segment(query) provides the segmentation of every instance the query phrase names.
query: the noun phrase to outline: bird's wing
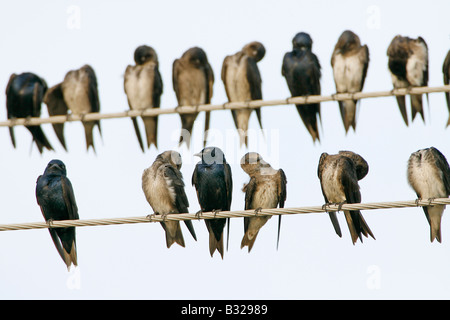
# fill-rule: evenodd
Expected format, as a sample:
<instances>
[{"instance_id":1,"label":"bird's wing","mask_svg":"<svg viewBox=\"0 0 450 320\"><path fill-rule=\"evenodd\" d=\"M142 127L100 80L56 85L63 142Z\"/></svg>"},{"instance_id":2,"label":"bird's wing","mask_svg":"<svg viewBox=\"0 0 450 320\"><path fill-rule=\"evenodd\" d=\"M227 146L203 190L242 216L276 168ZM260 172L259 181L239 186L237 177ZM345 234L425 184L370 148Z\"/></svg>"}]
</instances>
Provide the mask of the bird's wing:
<instances>
[{"instance_id":1,"label":"bird's wing","mask_svg":"<svg viewBox=\"0 0 450 320\"><path fill-rule=\"evenodd\" d=\"M430 148L430 149L434 156L436 165L438 168L442 173L442 177L443 181L447 194L449 194L450 196L450 170L449 165L445 157L440 151L433 147Z\"/></svg>"},{"instance_id":2,"label":"bird's wing","mask_svg":"<svg viewBox=\"0 0 450 320\"><path fill-rule=\"evenodd\" d=\"M63 176L61 176L61 184L63 192L63 195L64 201L66 205L68 213L68 216L70 220L75 220L79 219L78 210L72 186L70 181L67 177Z\"/></svg>"}]
</instances>

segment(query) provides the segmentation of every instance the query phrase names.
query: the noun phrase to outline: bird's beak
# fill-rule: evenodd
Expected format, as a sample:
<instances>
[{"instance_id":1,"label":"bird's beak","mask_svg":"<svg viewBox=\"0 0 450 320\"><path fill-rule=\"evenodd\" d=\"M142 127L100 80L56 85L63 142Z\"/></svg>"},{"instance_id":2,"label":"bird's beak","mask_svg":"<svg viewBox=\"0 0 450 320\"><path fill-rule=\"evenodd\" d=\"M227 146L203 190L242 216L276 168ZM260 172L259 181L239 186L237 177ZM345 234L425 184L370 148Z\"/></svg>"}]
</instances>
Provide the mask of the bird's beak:
<instances>
[{"instance_id":1,"label":"bird's beak","mask_svg":"<svg viewBox=\"0 0 450 320\"><path fill-rule=\"evenodd\" d=\"M200 157L201 159L202 155L201 153L197 153L192 156L195 156Z\"/></svg>"}]
</instances>

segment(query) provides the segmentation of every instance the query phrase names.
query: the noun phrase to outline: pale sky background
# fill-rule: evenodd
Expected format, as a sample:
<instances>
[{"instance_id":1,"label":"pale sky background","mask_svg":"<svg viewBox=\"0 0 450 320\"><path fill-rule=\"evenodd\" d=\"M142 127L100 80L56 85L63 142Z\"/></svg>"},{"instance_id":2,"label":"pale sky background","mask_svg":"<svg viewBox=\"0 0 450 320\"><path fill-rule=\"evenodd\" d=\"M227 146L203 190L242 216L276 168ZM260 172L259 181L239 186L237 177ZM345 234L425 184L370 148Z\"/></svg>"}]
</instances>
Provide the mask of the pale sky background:
<instances>
[{"instance_id":1,"label":"pale sky background","mask_svg":"<svg viewBox=\"0 0 450 320\"><path fill-rule=\"evenodd\" d=\"M57 252L46 229L0 232L0 299L386 299L450 299L450 220L446 211L442 223L443 244L429 242L429 225L421 208L364 211L363 215L377 239L364 239L364 243L352 244L343 214L338 215L344 237L338 238L326 214L284 216L279 251L276 247L277 218L272 218L260 232L251 253L239 248L243 233L243 218L232 219L229 248L222 260L218 254L209 257L208 236L204 221L194 221L198 242L192 239L183 224L186 249L175 244L167 250L163 230L159 224L142 224L77 228L78 268L69 273ZM173 108L177 104L171 81L173 61L190 47L199 46L205 50L216 77L212 103L225 103L226 97L220 74L223 58L239 50L248 42L258 40L266 46L266 57L258 64L263 78L263 99L281 99L291 96L281 72L282 57L292 48L291 40L298 31L308 32L313 40L313 50L322 64L322 93L327 96L336 92L329 58L340 34L347 28L357 33L370 50L370 62L364 92L392 90L385 51L396 34L413 37L422 36L429 46L429 86L442 86L442 64L450 45L449 2L445 1L339 1L201 1L66 1L17 1L0 4L0 25L2 44L0 84L4 89L11 73L33 72L44 78L50 86L60 83L66 72L88 63L94 68L98 78L101 112L107 113L128 110L122 77L126 66L133 63L133 52L138 45L147 44L157 50L164 87L161 108ZM434 146L450 158L450 129L446 128L448 112L443 93L429 94L429 106L425 104L426 124L419 117L408 128L403 122L394 97L361 100L356 132L345 133L336 101L322 103L322 122L321 143L313 143L293 105L262 108L262 114L266 135L262 137L255 115L251 117L250 127L255 130L248 149L240 148L230 111L213 111L211 126L217 134L212 144L222 148L232 168L234 184L232 210L244 209L244 195L240 188L249 178L239 167L239 158L248 151L257 151L276 168L284 168L288 181L286 207L323 205L324 201L316 171L321 152L335 153L346 148L361 154L370 164L369 174L360 183L363 202L413 200L416 196L406 181L406 166L409 155L417 149ZM184 161L182 169L192 214L200 209L190 181L197 158L191 156L200 150L204 115L200 114L195 127L191 149L177 147L180 122L178 115L162 115L159 121L159 150L140 151L130 119L102 120L103 140L95 130L96 153L86 152L83 127L79 122L67 123L65 131L69 152L63 151L50 124L42 126L56 151L40 155L25 127L15 127L17 150L12 147L7 127L0 128L0 223L19 223L44 221L35 198L35 182L51 159L60 159L66 163L69 178L73 185L81 219L140 216L152 213L141 189L141 175L159 153L171 149L180 151ZM6 119L5 94L0 96L0 119ZM48 116L43 103L42 116Z\"/></svg>"}]
</instances>

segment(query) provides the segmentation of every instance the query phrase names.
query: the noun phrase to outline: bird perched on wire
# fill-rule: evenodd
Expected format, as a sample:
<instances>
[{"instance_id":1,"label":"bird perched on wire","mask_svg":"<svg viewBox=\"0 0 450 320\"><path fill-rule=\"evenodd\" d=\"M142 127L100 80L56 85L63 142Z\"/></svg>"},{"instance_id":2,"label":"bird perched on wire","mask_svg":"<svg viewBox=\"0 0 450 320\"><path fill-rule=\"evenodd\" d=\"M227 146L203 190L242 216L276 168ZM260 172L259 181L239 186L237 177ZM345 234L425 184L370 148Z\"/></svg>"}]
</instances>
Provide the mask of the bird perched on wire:
<instances>
[{"instance_id":1,"label":"bird perched on wire","mask_svg":"<svg viewBox=\"0 0 450 320\"><path fill-rule=\"evenodd\" d=\"M97 79L94 71L92 67L88 65L84 65L80 69L68 71L62 83L58 84L51 88L44 99L48 109L49 115L67 115L69 110L73 114L83 116L88 113L95 113L100 112L100 105L98 91ZM97 125L101 136L100 120L90 121L82 121L85 130L86 146L88 151L91 146L95 153L95 148L93 138L93 127ZM55 131L60 141L64 141L63 124Z\"/></svg>"},{"instance_id":2,"label":"bird perched on wire","mask_svg":"<svg viewBox=\"0 0 450 320\"><path fill-rule=\"evenodd\" d=\"M238 102L256 100L262 100L261 77L257 64L265 55L265 48L262 43L255 41L247 44L238 52L233 55L226 56L223 62L221 76L229 102ZM255 110L261 128L262 130L261 113L261 108L251 109L231 110L235 125L238 130L240 138L240 145L248 146L247 135L249 119L253 110Z\"/></svg>"},{"instance_id":3,"label":"bird perched on wire","mask_svg":"<svg viewBox=\"0 0 450 320\"><path fill-rule=\"evenodd\" d=\"M387 50L388 60L388 67L390 71L394 89L401 88L407 88L424 86L428 86L428 47L424 39L420 37L413 39L398 35L393 38ZM424 121L424 115L422 99L422 95L410 95L411 107L411 117L413 122L418 112ZM404 121L408 126L408 117L406 109L405 96L396 96L397 102Z\"/></svg>"},{"instance_id":4,"label":"bird perched on wire","mask_svg":"<svg viewBox=\"0 0 450 320\"><path fill-rule=\"evenodd\" d=\"M448 198L450 194L450 170L449 165L444 155L437 148L431 147L430 148L422 149L412 153L408 161L408 181L410 185L414 190L420 200L439 198ZM441 243L441 219L446 205L431 205L422 207L430 227L430 240L432 243L435 239Z\"/></svg>"},{"instance_id":5,"label":"bird perched on wire","mask_svg":"<svg viewBox=\"0 0 450 320\"><path fill-rule=\"evenodd\" d=\"M124 81L124 89L127 96L129 106L131 110L139 110L143 111L149 108L159 108L161 95L163 91L163 84L159 69L158 57L156 52L153 48L146 45L142 45L135 49L134 56L135 66L128 65L125 72ZM148 149L153 144L157 149L157 134L158 116L142 116L145 128L147 144ZM140 147L144 152L144 146L136 117L132 118L133 123Z\"/></svg>"},{"instance_id":6,"label":"bird perched on wire","mask_svg":"<svg viewBox=\"0 0 450 320\"><path fill-rule=\"evenodd\" d=\"M229 211L231 206L232 196L232 178L231 167L226 161L223 151L217 147L206 147L200 152L194 155L202 159L197 163L192 176L192 184L196 190L198 200L201 208L200 212L206 212ZM224 254L223 237L223 232L227 219L229 228L229 219L219 218L215 219L204 219L209 233L209 246L211 258L217 249L223 259Z\"/></svg>"},{"instance_id":7,"label":"bird perched on wire","mask_svg":"<svg viewBox=\"0 0 450 320\"><path fill-rule=\"evenodd\" d=\"M293 50L286 53L283 59L282 70L282 74L285 78L292 96L298 96L321 95L321 89L320 83L321 73L321 67L318 58L312 51L312 40L309 34L302 32L296 34L292 41L293 45ZM303 122L314 141L320 141L318 126L318 117L320 119L320 103L314 103L312 104L300 104L296 105L298 111Z\"/></svg>"},{"instance_id":8,"label":"bird perched on wire","mask_svg":"<svg viewBox=\"0 0 450 320\"><path fill-rule=\"evenodd\" d=\"M169 214L188 213L189 202L185 193L182 173L180 171L182 164L181 156L178 152L169 150L158 155L152 165L148 168L144 170L142 177L142 188L146 198L153 210L155 214L165 217ZM180 246L185 247L184 239L179 221L164 221L160 223L165 231L167 248L170 248L173 243L177 242ZM197 240L194 228L191 220L185 220L185 224L195 240Z\"/></svg>"},{"instance_id":9,"label":"bird perched on wire","mask_svg":"<svg viewBox=\"0 0 450 320\"><path fill-rule=\"evenodd\" d=\"M71 182L67 177L67 172L65 164L59 160L51 160L48 164L43 174L38 177L36 185L36 196L37 202L46 221L50 224L54 220L79 220L78 210ZM66 227L62 228L49 228L49 232L56 248L62 259L65 263L69 271L72 264L77 267L77 251L76 244L75 227Z\"/></svg>"},{"instance_id":10,"label":"bird perched on wire","mask_svg":"<svg viewBox=\"0 0 450 320\"><path fill-rule=\"evenodd\" d=\"M318 166L318 176L325 201L325 206L330 203L339 204L340 208L344 204L361 203L361 195L358 181L364 178L367 174L369 169L368 164L360 155L350 151L341 151L335 155L330 155L324 152L321 155ZM345 217L349 228L353 244L357 241L358 237L362 241L362 234L366 237L370 236L375 239L373 234L359 210L354 210L350 211L344 210ZM329 215L336 233L342 238L342 234L335 212L330 212Z\"/></svg>"},{"instance_id":11,"label":"bird perched on wire","mask_svg":"<svg viewBox=\"0 0 450 320\"><path fill-rule=\"evenodd\" d=\"M213 93L214 76L213 71L208 61L207 56L204 50L198 47L193 47L184 52L181 58L175 60L173 64L173 86L178 102L178 106L197 106L210 103ZM182 130L180 138L180 146L184 141L189 149L194 122L199 112L191 113L180 114L182 126ZM209 129L210 116L210 112L205 112L204 143L205 146L207 139L207 133Z\"/></svg>"},{"instance_id":12,"label":"bird perched on wire","mask_svg":"<svg viewBox=\"0 0 450 320\"><path fill-rule=\"evenodd\" d=\"M369 61L369 51L367 45L361 45L360 38L353 31L347 30L341 34L332 53L331 64L337 93L353 93L362 91L367 73ZM351 126L356 131L356 116L357 100L345 100L339 102L340 111L346 134Z\"/></svg>"},{"instance_id":13,"label":"bird perched on wire","mask_svg":"<svg viewBox=\"0 0 450 320\"><path fill-rule=\"evenodd\" d=\"M44 79L41 78L34 73L26 72L27 73L16 74L12 74L9 79L6 89L6 99L7 115L8 119L36 117L40 117L41 111L41 105L44 95L47 90L47 85ZM53 149L44 132L39 125L30 126L26 125L26 127L31 133L40 153L42 154L44 149L53 150ZM9 130L12 143L15 149L16 145L14 131L14 127L9 127Z\"/></svg>"},{"instance_id":14,"label":"bird perched on wire","mask_svg":"<svg viewBox=\"0 0 450 320\"><path fill-rule=\"evenodd\" d=\"M443 66L443 73L444 83L445 85L449 85L450 81L450 50L449 50L444 61ZM447 105L450 114L450 92L445 92L445 94ZM447 127L450 123L450 115L447 123Z\"/></svg>"},{"instance_id":15,"label":"bird perched on wire","mask_svg":"<svg viewBox=\"0 0 450 320\"><path fill-rule=\"evenodd\" d=\"M275 208L278 206L282 209L286 200L287 192L286 186L287 182L286 175L282 169L274 170L257 152L249 152L244 155L241 160L241 168L249 175L250 179L248 183L244 185L243 191L245 192L245 210L254 209L257 211L266 208ZM250 252L253 246L259 231L271 217L269 214L264 216L244 217L244 235L241 244L241 248L248 245L248 252ZM277 243L277 248L279 240L281 221L281 214L279 216Z\"/></svg>"}]
</instances>

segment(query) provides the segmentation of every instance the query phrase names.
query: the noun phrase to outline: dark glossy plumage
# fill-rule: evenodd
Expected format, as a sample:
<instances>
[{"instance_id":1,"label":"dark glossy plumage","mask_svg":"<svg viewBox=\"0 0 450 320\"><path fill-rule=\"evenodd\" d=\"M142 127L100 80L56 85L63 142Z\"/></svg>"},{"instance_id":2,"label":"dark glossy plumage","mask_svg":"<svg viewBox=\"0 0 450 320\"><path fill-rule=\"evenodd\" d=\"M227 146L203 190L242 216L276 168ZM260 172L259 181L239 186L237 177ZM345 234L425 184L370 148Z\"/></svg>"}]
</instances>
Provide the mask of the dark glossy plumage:
<instances>
[{"instance_id":1,"label":"dark glossy plumage","mask_svg":"<svg viewBox=\"0 0 450 320\"><path fill-rule=\"evenodd\" d=\"M311 51L312 47L312 38L307 34L300 31L293 39L293 50L284 55L282 69L282 74L286 79L292 97L298 96L321 95L320 77L321 78L320 64L316 55ZM296 105L297 109L303 122L314 141L320 141L318 126L318 117L320 119L320 103L314 103L316 104Z\"/></svg>"},{"instance_id":2,"label":"dark glossy plumage","mask_svg":"<svg viewBox=\"0 0 450 320\"><path fill-rule=\"evenodd\" d=\"M75 220L79 219L78 210L76 203L73 189L70 181L66 175L66 168L63 162L59 160L51 160L47 166L43 175L38 177L36 185L36 196L37 202L41 209L42 214L47 222L54 220ZM69 270L72 263L77 267L77 255L75 233L75 227L69 227L65 228L49 228L50 235L58 252L65 263Z\"/></svg>"},{"instance_id":3,"label":"dark glossy plumage","mask_svg":"<svg viewBox=\"0 0 450 320\"><path fill-rule=\"evenodd\" d=\"M192 183L196 189L198 201L203 212L210 212L215 210L224 211L229 211L231 206L232 196L232 177L231 168L227 162L221 149L214 147L207 147L197 154L202 159L197 164L193 173L192 179ZM223 245L223 231L227 220L223 218L221 219L204 219L209 233L209 245L211 257L217 248L223 259L224 252Z\"/></svg>"},{"instance_id":4,"label":"dark glossy plumage","mask_svg":"<svg viewBox=\"0 0 450 320\"><path fill-rule=\"evenodd\" d=\"M47 90L47 85L45 81L35 74L28 72L17 75L15 74L11 75L6 88L6 99L7 115L8 119L35 117L40 117L41 111L41 105L44 95ZM54 150L40 126L25 126L31 133L40 153L43 154L43 149ZM9 127L10 135L13 146L16 147L16 144L14 132L14 127Z\"/></svg>"}]
</instances>

